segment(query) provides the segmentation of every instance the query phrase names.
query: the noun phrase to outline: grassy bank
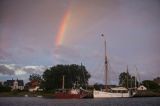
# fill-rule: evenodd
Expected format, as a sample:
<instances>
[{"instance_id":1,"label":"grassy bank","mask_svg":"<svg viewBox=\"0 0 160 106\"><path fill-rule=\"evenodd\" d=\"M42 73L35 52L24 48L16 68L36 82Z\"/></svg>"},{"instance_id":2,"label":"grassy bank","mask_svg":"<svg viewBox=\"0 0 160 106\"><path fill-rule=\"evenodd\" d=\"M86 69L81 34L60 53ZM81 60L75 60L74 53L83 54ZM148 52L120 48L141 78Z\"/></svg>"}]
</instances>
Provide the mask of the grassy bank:
<instances>
[{"instance_id":1,"label":"grassy bank","mask_svg":"<svg viewBox=\"0 0 160 106\"><path fill-rule=\"evenodd\" d=\"M9 92L0 92L0 97L25 97L23 96L32 97L37 97L41 96L45 98L54 98L54 92L35 92L21 91L11 91ZM160 97L160 93L155 92L151 91L139 91L133 96L136 97Z\"/></svg>"},{"instance_id":2,"label":"grassy bank","mask_svg":"<svg viewBox=\"0 0 160 106\"><path fill-rule=\"evenodd\" d=\"M133 96L136 97L160 97L160 93L151 91L139 91Z\"/></svg>"},{"instance_id":3,"label":"grassy bank","mask_svg":"<svg viewBox=\"0 0 160 106\"><path fill-rule=\"evenodd\" d=\"M34 92L20 91L14 91L10 92L2 92L0 93L0 97L25 97L23 96L33 97L42 96L48 98L53 98L53 93L49 92Z\"/></svg>"}]
</instances>

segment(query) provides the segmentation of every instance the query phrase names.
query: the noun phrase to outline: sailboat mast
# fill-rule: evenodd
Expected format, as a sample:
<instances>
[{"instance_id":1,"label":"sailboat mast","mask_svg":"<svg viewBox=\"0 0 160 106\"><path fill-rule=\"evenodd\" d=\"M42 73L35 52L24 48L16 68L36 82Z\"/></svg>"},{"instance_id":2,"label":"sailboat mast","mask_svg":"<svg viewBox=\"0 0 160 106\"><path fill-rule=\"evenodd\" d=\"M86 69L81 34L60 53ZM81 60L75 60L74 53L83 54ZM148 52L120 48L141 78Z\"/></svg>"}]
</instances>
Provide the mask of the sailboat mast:
<instances>
[{"instance_id":1,"label":"sailboat mast","mask_svg":"<svg viewBox=\"0 0 160 106\"><path fill-rule=\"evenodd\" d=\"M108 70L108 64L107 51L106 40L103 34L101 35L104 39L104 50L105 48L104 53L105 61L104 59L105 71L105 87L107 91L107 87L108 81L107 82Z\"/></svg>"},{"instance_id":2,"label":"sailboat mast","mask_svg":"<svg viewBox=\"0 0 160 106\"><path fill-rule=\"evenodd\" d=\"M129 88L128 83L129 72L128 71L128 64L127 66L127 77L126 75L127 79L127 90Z\"/></svg>"},{"instance_id":3,"label":"sailboat mast","mask_svg":"<svg viewBox=\"0 0 160 106\"><path fill-rule=\"evenodd\" d=\"M107 84L108 84L107 80L108 70L108 62L107 55L106 44L106 40L104 41L105 47L105 80L106 90L107 88Z\"/></svg>"},{"instance_id":4,"label":"sailboat mast","mask_svg":"<svg viewBox=\"0 0 160 106\"><path fill-rule=\"evenodd\" d=\"M137 74L135 74L135 90L137 87ZM137 71L137 66L136 68L136 73Z\"/></svg>"},{"instance_id":5,"label":"sailboat mast","mask_svg":"<svg viewBox=\"0 0 160 106\"><path fill-rule=\"evenodd\" d=\"M137 79L135 75L135 90L137 87Z\"/></svg>"},{"instance_id":6,"label":"sailboat mast","mask_svg":"<svg viewBox=\"0 0 160 106\"><path fill-rule=\"evenodd\" d=\"M64 89L64 84L65 76L63 74L62 81L62 89Z\"/></svg>"},{"instance_id":7,"label":"sailboat mast","mask_svg":"<svg viewBox=\"0 0 160 106\"><path fill-rule=\"evenodd\" d=\"M87 89L86 79L85 76L82 63L81 64L81 70L83 74L83 77L84 85L86 88Z\"/></svg>"}]
</instances>

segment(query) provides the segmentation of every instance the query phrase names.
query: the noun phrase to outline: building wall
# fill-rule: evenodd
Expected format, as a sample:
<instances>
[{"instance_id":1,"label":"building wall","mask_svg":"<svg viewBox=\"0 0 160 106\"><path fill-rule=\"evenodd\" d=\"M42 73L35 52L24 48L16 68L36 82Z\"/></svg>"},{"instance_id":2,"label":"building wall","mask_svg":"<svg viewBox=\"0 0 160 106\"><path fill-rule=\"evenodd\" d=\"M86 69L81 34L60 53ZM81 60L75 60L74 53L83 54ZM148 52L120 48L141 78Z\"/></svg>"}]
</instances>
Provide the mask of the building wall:
<instances>
[{"instance_id":1,"label":"building wall","mask_svg":"<svg viewBox=\"0 0 160 106\"><path fill-rule=\"evenodd\" d=\"M13 83L13 86L11 86L12 90L23 90L24 88L24 86L18 86L18 81L15 80Z\"/></svg>"}]
</instances>

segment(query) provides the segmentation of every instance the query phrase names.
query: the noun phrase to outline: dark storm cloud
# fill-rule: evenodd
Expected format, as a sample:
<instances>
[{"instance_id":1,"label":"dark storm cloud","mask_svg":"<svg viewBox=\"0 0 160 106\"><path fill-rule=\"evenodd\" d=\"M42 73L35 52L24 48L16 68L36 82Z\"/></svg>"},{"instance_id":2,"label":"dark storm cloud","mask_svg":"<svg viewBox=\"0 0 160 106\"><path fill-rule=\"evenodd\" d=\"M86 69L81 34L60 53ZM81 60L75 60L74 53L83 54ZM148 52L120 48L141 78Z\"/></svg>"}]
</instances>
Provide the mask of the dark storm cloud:
<instances>
[{"instance_id":1,"label":"dark storm cloud","mask_svg":"<svg viewBox=\"0 0 160 106\"><path fill-rule=\"evenodd\" d=\"M14 75L15 73L16 72L12 69L11 69L4 65L0 65L0 74L7 75Z\"/></svg>"},{"instance_id":2,"label":"dark storm cloud","mask_svg":"<svg viewBox=\"0 0 160 106\"><path fill-rule=\"evenodd\" d=\"M41 74L49 67L41 66L25 66L21 68L23 69L22 70L29 74L35 73L40 74Z\"/></svg>"},{"instance_id":3,"label":"dark storm cloud","mask_svg":"<svg viewBox=\"0 0 160 106\"><path fill-rule=\"evenodd\" d=\"M38 73L36 74L41 74L49 67L43 66L20 66L12 64L0 64L0 74L5 75L16 75L29 74Z\"/></svg>"}]
</instances>

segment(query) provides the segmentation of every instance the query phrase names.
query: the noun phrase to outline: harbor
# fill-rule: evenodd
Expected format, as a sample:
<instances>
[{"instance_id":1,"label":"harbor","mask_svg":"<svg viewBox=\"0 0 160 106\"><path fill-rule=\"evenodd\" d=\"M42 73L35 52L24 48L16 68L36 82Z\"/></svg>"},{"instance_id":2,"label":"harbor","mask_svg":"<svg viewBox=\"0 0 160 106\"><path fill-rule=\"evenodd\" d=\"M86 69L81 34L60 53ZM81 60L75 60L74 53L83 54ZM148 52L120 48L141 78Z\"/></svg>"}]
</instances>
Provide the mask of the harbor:
<instances>
[{"instance_id":1,"label":"harbor","mask_svg":"<svg viewBox=\"0 0 160 106\"><path fill-rule=\"evenodd\" d=\"M159 106L160 104L160 97L156 97L142 98L117 98L99 99L49 99L34 97L0 97L0 106Z\"/></svg>"},{"instance_id":2,"label":"harbor","mask_svg":"<svg viewBox=\"0 0 160 106\"><path fill-rule=\"evenodd\" d=\"M160 47L157 45L160 45L160 0L0 0L0 8L1 12L0 21L0 100L0 106L160 106Z\"/></svg>"}]
</instances>

